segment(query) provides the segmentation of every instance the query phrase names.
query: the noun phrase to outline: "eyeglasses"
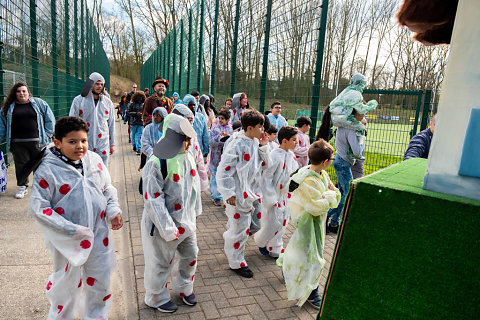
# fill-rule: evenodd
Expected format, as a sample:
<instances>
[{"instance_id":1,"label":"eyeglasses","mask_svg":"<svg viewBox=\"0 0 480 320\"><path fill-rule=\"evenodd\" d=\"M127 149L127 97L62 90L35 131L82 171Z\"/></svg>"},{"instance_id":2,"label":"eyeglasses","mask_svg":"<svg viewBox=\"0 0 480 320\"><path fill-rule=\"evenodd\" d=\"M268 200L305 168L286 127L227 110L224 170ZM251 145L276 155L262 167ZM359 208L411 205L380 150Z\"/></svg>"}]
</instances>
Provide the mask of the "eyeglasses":
<instances>
[{"instance_id":1,"label":"eyeglasses","mask_svg":"<svg viewBox=\"0 0 480 320\"><path fill-rule=\"evenodd\" d=\"M276 106L272 109L282 109L280 106Z\"/></svg>"},{"instance_id":2,"label":"eyeglasses","mask_svg":"<svg viewBox=\"0 0 480 320\"><path fill-rule=\"evenodd\" d=\"M331 158L328 160L333 161L335 160L335 158Z\"/></svg>"},{"instance_id":3,"label":"eyeglasses","mask_svg":"<svg viewBox=\"0 0 480 320\"><path fill-rule=\"evenodd\" d=\"M135 86L131 87L134 88L138 88Z\"/></svg>"}]
</instances>

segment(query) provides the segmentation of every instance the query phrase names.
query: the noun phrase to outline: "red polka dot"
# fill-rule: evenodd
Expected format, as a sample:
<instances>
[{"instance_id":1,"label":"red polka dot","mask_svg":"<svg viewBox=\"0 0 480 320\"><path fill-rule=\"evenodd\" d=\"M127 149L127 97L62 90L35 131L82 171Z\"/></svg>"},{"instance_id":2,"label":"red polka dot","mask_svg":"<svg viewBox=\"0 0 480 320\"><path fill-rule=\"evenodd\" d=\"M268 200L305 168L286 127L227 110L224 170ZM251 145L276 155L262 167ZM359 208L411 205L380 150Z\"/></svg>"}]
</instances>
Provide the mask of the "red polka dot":
<instances>
[{"instance_id":1,"label":"red polka dot","mask_svg":"<svg viewBox=\"0 0 480 320\"><path fill-rule=\"evenodd\" d=\"M178 228L175 232L175 237L178 238L179 237L179 233Z\"/></svg>"},{"instance_id":2,"label":"red polka dot","mask_svg":"<svg viewBox=\"0 0 480 320\"><path fill-rule=\"evenodd\" d=\"M155 192L154 194L154 198L158 198L160 195L160 193L159 192Z\"/></svg>"},{"instance_id":3,"label":"red polka dot","mask_svg":"<svg viewBox=\"0 0 480 320\"><path fill-rule=\"evenodd\" d=\"M103 169L103 167L101 163L98 163L97 166L99 169L100 170L102 171Z\"/></svg>"},{"instance_id":4,"label":"red polka dot","mask_svg":"<svg viewBox=\"0 0 480 320\"><path fill-rule=\"evenodd\" d=\"M68 261L65 268L65 272L67 272L68 271L69 263Z\"/></svg>"},{"instance_id":5,"label":"red polka dot","mask_svg":"<svg viewBox=\"0 0 480 320\"><path fill-rule=\"evenodd\" d=\"M276 235L278 234L278 231L277 231L273 234Z\"/></svg>"},{"instance_id":6,"label":"red polka dot","mask_svg":"<svg viewBox=\"0 0 480 320\"><path fill-rule=\"evenodd\" d=\"M262 161L261 165L264 166L266 165L266 162L264 161Z\"/></svg>"},{"instance_id":7,"label":"red polka dot","mask_svg":"<svg viewBox=\"0 0 480 320\"><path fill-rule=\"evenodd\" d=\"M48 182L45 180L43 179L39 181L39 186L44 189L48 188L49 186Z\"/></svg>"},{"instance_id":8,"label":"red polka dot","mask_svg":"<svg viewBox=\"0 0 480 320\"><path fill-rule=\"evenodd\" d=\"M105 216L105 212L103 209L100 215L100 217L102 220Z\"/></svg>"},{"instance_id":9,"label":"red polka dot","mask_svg":"<svg viewBox=\"0 0 480 320\"><path fill-rule=\"evenodd\" d=\"M284 253L284 249L282 247L281 253Z\"/></svg>"},{"instance_id":10,"label":"red polka dot","mask_svg":"<svg viewBox=\"0 0 480 320\"><path fill-rule=\"evenodd\" d=\"M182 227L180 227L178 228L179 234L183 234L185 231L186 230Z\"/></svg>"},{"instance_id":11,"label":"red polka dot","mask_svg":"<svg viewBox=\"0 0 480 320\"><path fill-rule=\"evenodd\" d=\"M284 207L286 204L284 199L283 202Z\"/></svg>"},{"instance_id":12,"label":"red polka dot","mask_svg":"<svg viewBox=\"0 0 480 320\"><path fill-rule=\"evenodd\" d=\"M258 199L259 203L261 203L261 198Z\"/></svg>"},{"instance_id":13,"label":"red polka dot","mask_svg":"<svg viewBox=\"0 0 480 320\"><path fill-rule=\"evenodd\" d=\"M283 185L281 183L280 185L280 189L283 189Z\"/></svg>"},{"instance_id":14,"label":"red polka dot","mask_svg":"<svg viewBox=\"0 0 480 320\"><path fill-rule=\"evenodd\" d=\"M287 196L289 198L291 198L291 193L288 193Z\"/></svg>"},{"instance_id":15,"label":"red polka dot","mask_svg":"<svg viewBox=\"0 0 480 320\"><path fill-rule=\"evenodd\" d=\"M173 174L173 177L172 178L174 182L179 182L180 180L180 176L177 174Z\"/></svg>"},{"instance_id":16,"label":"red polka dot","mask_svg":"<svg viewBox=\"0 0 480 320\"><path fill-rule=\"evenodd\" d=\"M98 138L101 138L102 136L102 134L100 132L98 135Z\"/></svg>"},{"instance_id":17,"label":"red polka dot","mask_svg":"<svg viewBox=\"0 0 480 320\"><path fill-rule=\"evenodd\" d=\"M82 284L82 280L81 278L77 287L78 288L80 288Z\"/></svg>"},{"instance_id":18,"label":"red polka dot","mask_svg":"<svg viewBox=\"0 0 480 320\"><path fill-rule=\"evenodd\" d=\"M233 113L235 116L236 112L236 109L233 109Z\"/></svg>"},{"instance_id":19,"label":"red polka dot","mask_svg":"<svg viewBox=\"0 0 480 320\"><path fill-rule=\"evenodd\" d=\"M250 159L250 155L248 154L244 154L244 159L245 161L249 161Z\"/></svg>"},{"instance_id":20,"label":"red polka dot","mask_svg":"<svg viewBox=\"0 0 480 320\"><path fill-rule=\"evenodd\" d=\"M93 286L96 280L96 279L92 277L88 277L86 280L87 285L92 286Z\"/></svg>"},{"instance_id":21,"label":"red polka dot","mask_svg":"<svg viewBox=\"0 0 480 320\"><path fill-rule=\"evenodd\" d=\"M286 219L284 219L283 224L284 227L286 224Z\"/></svg>"},{"instance_id":22,"label":"red polka dot","mask_svg":"<svg viewBox=\"0 0 480 320\"><path fill-rule=\"evenodd\" d=\"M87 249L91 247L91 242L88 240L84 240L80 242L80 246L84 249Z\"/></svg>"},{"instance_id":23,"label":"red polka dot","mask_svg":"<svg viewBox=\"0 0 480 320\"><path fill-rule=\"evenodd\" d=\"M281 206L280 203L277 204L278 208L282 207Z\"/></svg>"},{"instance_id":24,"label":"red polka dot","mask_svg":"<svg viewBox=\"0 0 480 320\"><path fill-rule=\"evenodd\" d=\"M292 158L296 161L297 161L297 157L295 156Z\"/></svg>"},{"instance_id":25,"label":"red polka dot","mask_svg":"<svg viewBox=\"0 0 480 320\"><path fill-rule=\"evenodd\" d=\"M225 169L225 171L229 171L231 168L231 166L227 166Z\"/></svg>"},{"instance_id":26,"label":"red polka dot","mask_svg":"<svg viewBox=\"0 0 480 320\"><path fill-rule=\"evenodd\" d=\"M65 184L61 186L59 190L60 193L64 195L68 193L70 190L70 188L68 184Z\"/></svg>"},{"instance_id":27,"label":"red polka dot","mask_svg":"<svg viewBox=\"0 0 480 320\"><path fill-rule=\"evenodd\" d=\"M274 249L271 247L269 247L268 250L271 251Z\"/></svg>"},{"instance_id":28,"label":"red polka dot","mask_svg":"<svg viewBox=\"0 0 480 320\"><path fill-rule=\"evenodd\" d=\"M250 235L250 230L248 228L246 231L247 236L248 235Z\"/></svg>"},{"instance_id":29,"label":"red polka dot","mask_svg":"<svg viewBox=\"0 0 480 320\"><path fill-rule=\"evenodd\" d=\"M243 194L243 198L245 199L249 196L248 195L245 191Z\"/></svg>"},{"instance_id":30,"label":"red polka dot","mask_svg":"<svg viewBox=\"0 0 480 320\"><path fill-rule=\"evenodd\" d=\"M173 260L173 258L172 258L169 264L172 264Z\"/></svg>"},{"instance_id":31,"label":"red polka dot","mask_svg":"<svg viewBox=\"0 0 480 320\"><path fill-rule=\"evenodd\" d=\"M193 281L195 276L196 275L192 275L191 280Z\"/></svg>"},{"instance_id":32,"label":"red polka dot","mask_svg":"<svg viewBox=\"0 0 480 320\"><path fill-rule=\"evenodd\" d=\"M238 242L234 243L234 247L235 249L239 249L240 245L240 244L241 243Z\"/></svg>"},{"instance_id":33,"label":"red polka dot","mask_svg":"<svg viewBox=\"0 0 480 320\"><path fill-rule=\"evenodd\" d=\"M146 191L144 196L145 200L148 200L148 196Z\"/></svg>"},{"instance_id":34,"label":"red polka dot","mask_svg":"<svg viewBox=\"0 0 480 320\"><path fill-rule=\"evenodd\" d=\"M183 297L187 297L186 296L183 292L179 294L181 295L179 296Z\"/></svg>"},{"instance_id":35,"label":"red polka dot","mask_svg":"<svg viewBox=\"0 0 480 320\"><path fill-rule=\"evenodd\" d=\"M110 113L106 110L105 109L105 114L108 115Z\"/></svg>"},{"instance_id":36,"label":"red polka dot","mask_svg":"<svg viewBox=\"0 0 480 320\"><path fill-rule=\"evenodd\" d=\"M284 171L286 167L286 164L284 162L283 169Z\"/></svg>"},{"instance_id":37,"label":"red polka dot","mask_svg":"<svg viewBox=\"0 0 480 320\"><path fill-rule=\"evenodd\" d=\"M257 218L260 219L261 219L261 212L258 212L257 214Z\"/></svg>"},{"instance_id":38,"label":"red polka dot","mask_svg":"<svg viewBox=\"0 0 480 320\"><path fill-rule=\"evenodd\" d=\"M103 239L103 243L105 247L107 247L109 243L109 239L110 238L106 237Z\"/></svg>"},{"instance_id":39,"label":"red polka dot","mask_svg":"<svg viewBox=\"0 0 480 320\"><path fill-rule=\"evenodd\" d=\"M109 294L103 298L103 302L104 301L108 300L111 296L111 294Z\"/></svg>"},{"instance_id":40,"label":"red polka dot","mask_svg":"<svg viewBox=\"0 0 480 320\"><path fill-rule=\"evenodd\" d=\"M226 205L224 203L224 208L226 208Z\"/></svg>"},{"instance_id":41,"label":"red polka dot","mask_svg":"<svg viewBox=\"0 0 480 320\"><path fill-rule=\"evenodd\" d=\"M90 127L90 123L88 122L87 121L87 126Z\"/></svg>"},{"instance_id":42,"label":"red polka dot","mask_svg":"<svg viewBox=\"0 0 480 320\"><path fill-rule=\"evenodd\" d=\"M97 149L95 148L93 148L93 152L96 152Z\"/></svg>"},{"instance_id":43,"label":"red polka dot","mask_svg":"<svg viewBox=\"0 0 480 320\"><path fill-rule=\"evenodd\" d=\"M196 264L196 260L192 260L194 261L190 262L190 264L188 265L193 266Z\"/></svg>"},{"instance_id":44,"label":"red polka dot","mask_svg":"<svg viewBox=\"0 0 480 320\"><path fill-rule=\"evenodd\" d=\"M182 208L181 204L177 203L174 205L174 210L177 211L181 209Z\"/></svg>"},{"instance_id":45,"label":"red polka dot","mask_svg":"<svg viewBox=\"0 0 480 320\"><path fill-rule=\"evenodd\" d=\"M245 267L246 266L244 262L241 262L240 267Z\"/></svg>"},{"instance_id":46,"label":"red polka dot","mask_svg":"<svg viewBox=\"0 0 480 320\"><path fill-rule=\"evenodd\" d=\"M43 214L48 215L46 216L51 216L53 212L51 208L48 208L43 210Z\"/></svg>"},{"instance_id":47,"label":"red polka dot","mask_svg":"<svg viewBox=\"0 0 480 320\"><path fill-rule=\"evenodd\" d=\"M46 289L47 291L50 290L51 286L52 286L52 282L49 281L47 284Z\"/></svg>"},{"instance_id":48,"label":"red polka dot","mask_svg":"<svg viewBox=\"0 0 480 320\"><path fill-rule=\"evenodd\" d=\"M239 213L235 213L233 217L235 218L233 219L239 219L240 218L240 214Z\"/></svg>"},{"instance_id":49,"label":"red polka dot","mask_svg":"<svg viewBox=\"0 0 480 320\"><path fill-rule=\"evenodd\" d=\"M55 209L55 213L56 212L60 215L61 215L65 214L65 210L61 207L59 207Z\"/></svg>"},{"instance_id":50,"label":"red polka dot","mask_svg":"<svg viewBox=\"0 0 480 320\"><path fill-rule=\"evenodd\" d=\"M193 169L191 169L191 174L192 176L196 176L196 171Z\"/></svg>"},{"instance_id":51,"label":"red polka dot","mask_svg":"<svg viewBox=\"0 0 480 320\"><path fill-rule=\"evenodd\" d=\"M102 154L105 155L107 153L105 149L103 152L102 150Z\"/></svg>"},{"instance_id":52,"label":"red polka dot","mask_svg":"<svg viewBox=\"0 0 480 320\"><path fill-rule=\"evenodd\" d=\"M63 309L63 306L61 305L59 305L57 306L58 310L58 314L60 314Z\"/></svg>"},{"instance_id":53,"label":"red polka dot","mask_svg":"<svg viewBox=\"0 0 480 320\"><path fill-rule=\"evenodd\" d=\"M79 111L79 115L82 115L83 114L83 110L81 108Z\"/></svg>"}]
</instances>

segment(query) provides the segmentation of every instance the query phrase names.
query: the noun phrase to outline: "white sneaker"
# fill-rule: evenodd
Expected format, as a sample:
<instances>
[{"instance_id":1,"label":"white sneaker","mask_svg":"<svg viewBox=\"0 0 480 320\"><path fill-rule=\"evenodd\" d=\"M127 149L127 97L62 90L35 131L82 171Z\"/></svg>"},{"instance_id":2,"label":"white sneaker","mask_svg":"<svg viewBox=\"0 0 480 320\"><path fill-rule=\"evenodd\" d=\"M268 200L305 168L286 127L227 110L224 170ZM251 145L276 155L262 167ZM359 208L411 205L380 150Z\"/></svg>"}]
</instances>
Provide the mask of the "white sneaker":
<instances>
[{"instance_id":1,"label":"white sneaker","mask_svg":"<svg viewBox=\"0 0 480 320\"><path fill-rule=\"evenodd\" d=\"M18 189L17 193L15 194L15 198L18 199L22 199L24 198L27 193L28 195L28 191L26 186L19 186Z\"/></svg>"}]
</instances>

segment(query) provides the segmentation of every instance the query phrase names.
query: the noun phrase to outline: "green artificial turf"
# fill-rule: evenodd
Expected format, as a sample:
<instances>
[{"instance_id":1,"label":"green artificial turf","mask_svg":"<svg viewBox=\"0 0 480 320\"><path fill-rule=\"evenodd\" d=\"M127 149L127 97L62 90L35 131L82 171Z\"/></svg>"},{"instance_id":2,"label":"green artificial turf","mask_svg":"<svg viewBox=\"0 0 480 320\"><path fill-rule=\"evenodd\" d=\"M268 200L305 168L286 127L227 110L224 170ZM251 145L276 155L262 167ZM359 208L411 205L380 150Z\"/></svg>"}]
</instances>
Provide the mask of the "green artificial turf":
<instances>
[{"instance_id":1,"label":"green artificial turf","mask_svg":"<svg viewBox=\"0 0 480 320\"><path fill-rule=\"evenodd\" d=\"M322 319L480 319L480 227L480 202L428 191L421 189L426 163L425 159L413 159L385 169L355 182L353 189L351 205L345 219L343 234L337 246L337 254L325 298Z\"/></svg>"}]
</instances>

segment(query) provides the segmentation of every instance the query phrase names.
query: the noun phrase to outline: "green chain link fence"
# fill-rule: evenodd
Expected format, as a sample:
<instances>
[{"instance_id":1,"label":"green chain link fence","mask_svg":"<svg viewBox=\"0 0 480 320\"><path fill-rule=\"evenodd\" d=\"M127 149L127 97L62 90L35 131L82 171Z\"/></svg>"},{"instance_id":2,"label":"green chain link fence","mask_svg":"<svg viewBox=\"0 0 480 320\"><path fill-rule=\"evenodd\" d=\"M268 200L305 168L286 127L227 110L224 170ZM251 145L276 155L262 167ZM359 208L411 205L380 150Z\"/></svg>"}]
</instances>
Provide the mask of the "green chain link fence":
<instances>
[{"instance_id":1,"label":"green chain link fence","mask_svg":"<svg viewBox=\"0 0 480 320\"><path fill-rule=\"evenodd\" d=\"M323 58L333 53L324 51L327 16L328 0L266 0L225 0L220 8L218 0L198 0L162 42L144 64L141 71L142 87L149 87L156 76L166 77L171 83L167 95L176 91L182 96L194 90L214 94L217 106L223 105L224 100L237 92L247 92L250 105L262 112L269 110L272 102L279 100L282 104L282 113L292 126L299 115L311 116L313 122L310 133L312 140L318 128L323 111L347 83L326 83L321 79ZM368 115L365 173L370 173L402 160L410 138L428 126L429 117L433 108L432 90L364 90L364 98L379 100L379 107ZM335 174L332 167L329 172L335 181Z\"/></svg>"},{"instance_id":2,"label":"green chain link fence","mask_svg":"<svg viewBox=\"0 0 480 320\"><path fill-rule=\"evenodd\" d=\"M87 7L87 0L2 0L0 4L0 101L3 102L13 84L18 81L25 81L34 97L40 97L48 103L56 117L67 115L73 98L80 93L84 80L90 73L95 71L101 73L105 77L107 89L109 88L110 74L110 65L102 44ZM1 143L0 148L7 155L6 143Z\"/></svg>"}]
</instances>

